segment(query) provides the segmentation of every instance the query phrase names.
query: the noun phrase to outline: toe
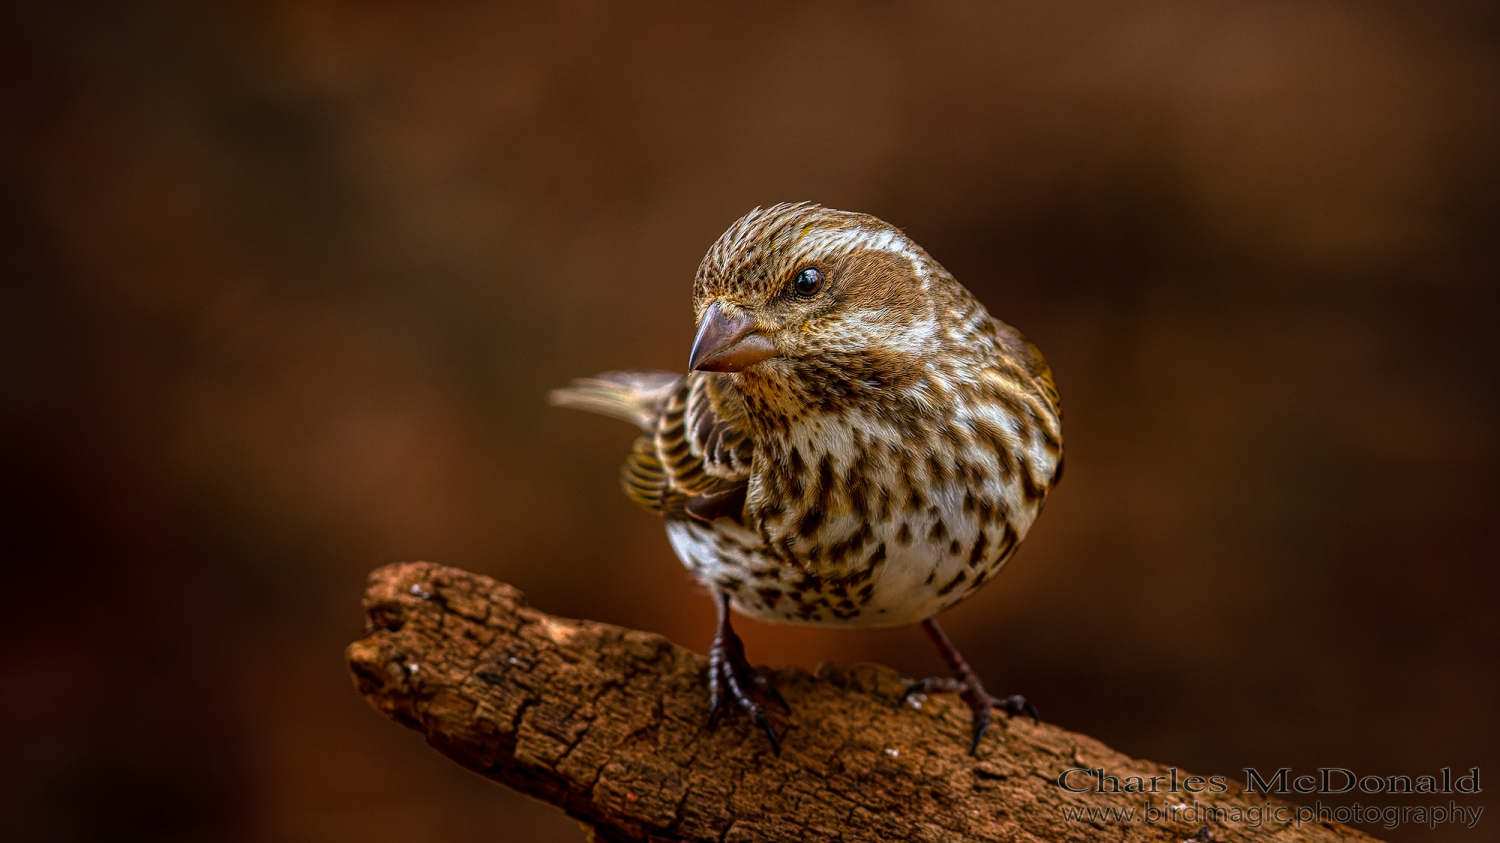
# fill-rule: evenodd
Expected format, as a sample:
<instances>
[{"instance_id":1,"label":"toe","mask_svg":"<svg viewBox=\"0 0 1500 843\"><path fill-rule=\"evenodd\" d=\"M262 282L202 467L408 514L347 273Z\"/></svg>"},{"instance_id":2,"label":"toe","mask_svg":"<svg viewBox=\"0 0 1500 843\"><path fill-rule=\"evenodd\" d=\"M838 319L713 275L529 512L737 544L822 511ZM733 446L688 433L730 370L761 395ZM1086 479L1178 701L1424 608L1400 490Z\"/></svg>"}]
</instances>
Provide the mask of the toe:
<instances>
[{"instance_id":1,"label":"toe","mask_svg":"<svg viewBox=\"0 0 1500 843\"><path fill-rule=\"evenodd\" d=\"M994 707L1004 710L1008 715L1013 717L1023 715L1030 716L1034 722L1039 724L1040 720L1038 711L1034 705L1022 695L1016 694L1002 700L998 699L994 701Z\"/></svg>"},{"instance_id":2,"label":"toe","mask_svg":"<svg viewBox=\"0 0 1500 843\"><path fill-rule=\"evenodd\" d=\"M780 744L777 734L764 713L757 704L750 702L746 710L752 720L768 737L772 745L774 753L779 756L780 752Z\"/></svg>"},{"instance_id":3,"label":"toe","mask_svg":"<svg viewBox=\"0 0 1500 843\"><path fill-rule=\"evenodd\" d=\"M903 703L913 695L940 692L962 693L964 689L963 684L954 679L943 677L931 677L914 682L907 686L899 702Z\"/></svg>"},{"instance_id":4,"label":"toe","mask_svg":"<svg viewBox=\"0 0 1500 843\"><path fill-rule=\"evenodd\" d=\"M774 699L790 714L790 707L771 681L763 677L745 662L741 654L737 660L733 649L717 645L711 650L709 671L710 701L709 723L713 724L721 711L731 703L745 713L757 727L767 735L776 753L780 753L780 741L763 708L749 695L751 689L763 692Z\"/></svg>"},{"instance_id":5,"label":"toe","mask_svg":"<svg viewBox=\"0 0 1500 843\"><path fill-rule=\"evenodd\" d=\"M759 673L752 670L752 681L756 689L773 699L780 705L785 713L790 714L791 710L789 705L781 694L776 684Z\"/></svg>"}]
</instances>

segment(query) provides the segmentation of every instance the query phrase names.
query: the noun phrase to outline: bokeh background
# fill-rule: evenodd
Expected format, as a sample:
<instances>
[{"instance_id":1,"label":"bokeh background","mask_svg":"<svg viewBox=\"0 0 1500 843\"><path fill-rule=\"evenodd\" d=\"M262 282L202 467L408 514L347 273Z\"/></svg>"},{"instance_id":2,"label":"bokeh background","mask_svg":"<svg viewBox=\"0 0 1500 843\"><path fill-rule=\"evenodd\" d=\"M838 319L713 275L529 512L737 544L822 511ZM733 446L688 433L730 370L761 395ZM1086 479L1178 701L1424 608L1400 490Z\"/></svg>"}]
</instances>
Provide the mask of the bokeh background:
<instances>
[{"instance_id":1,"label":"bokeh background","mask_svg":"<svg viewBox=\"0 0 1500 843\"><path fill-rule=\"evenodd\" d=\"M1500 296L1500 15L1488 3L1241 3L448 4L292 1L8 4L0 22L0 509L6 570L0 691L0 813L13 841L578 841L580 830L560 814L466 773L366 707L350 687L340 650L360 635L363 576L384 562L427 558L512 581L545 610L654 630L703 652L713 609L672 556L658 522L623 499L614 474L633 433L622 424L548 407L545 392L573 377L621 367L683 368L691 336L690 278L709 243L751 206L801 199L873 213L904 228L1003 317L1032 336L1052 362L1067 410L1068 475L1008 572L944 621L993 689L1027 693L1050 721L1201 775L1336 765L1383 776L1475 767L1500 776L1500 494ZM742 622L752 659L773 664L879 660L919 676L942 668L917 630L852 633L777 628ZM1486 814L1477 830L1371 829L1393 840L1482 840L1500 821Z\"/></svg>"}]
</instances>

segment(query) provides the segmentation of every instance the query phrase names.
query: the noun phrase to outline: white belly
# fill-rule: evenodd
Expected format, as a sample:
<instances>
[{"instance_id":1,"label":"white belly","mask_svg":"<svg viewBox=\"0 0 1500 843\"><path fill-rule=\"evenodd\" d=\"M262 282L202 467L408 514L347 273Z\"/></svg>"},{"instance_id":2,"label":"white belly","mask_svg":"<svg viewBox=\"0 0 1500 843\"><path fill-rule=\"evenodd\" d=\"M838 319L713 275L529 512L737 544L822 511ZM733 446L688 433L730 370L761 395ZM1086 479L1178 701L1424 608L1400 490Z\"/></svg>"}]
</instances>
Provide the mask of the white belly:
<instances>
[{"instance_id":1,"label":"white belly","mask_svg":"<svg viewBox=\"0 0 1500 843\"><path fill-rule=\"evenodd\" d=\"M933 517L919 514L908 519L908 540L902 541L900 522L870 525L873 538L866 542L862 558L877 561L847 569L817 570L794 556L790 565L755 534L724 518L709 524L697 521L668 521L668 539L683 563L704 586L730 594L733 606L742 613L770 623L856 627L887 627L914 624L955 605L995 575L1012 554L1035 515L1035 509L1012 513L1011 521L1019 527L1007 541L1001 526L985 525L956 506L942 506L943 538L932 537ZM974 548L982 528L987 536L977 555ZM847 535L860 527L853 523L844 526Z\"/></svg>"}]
</instances>

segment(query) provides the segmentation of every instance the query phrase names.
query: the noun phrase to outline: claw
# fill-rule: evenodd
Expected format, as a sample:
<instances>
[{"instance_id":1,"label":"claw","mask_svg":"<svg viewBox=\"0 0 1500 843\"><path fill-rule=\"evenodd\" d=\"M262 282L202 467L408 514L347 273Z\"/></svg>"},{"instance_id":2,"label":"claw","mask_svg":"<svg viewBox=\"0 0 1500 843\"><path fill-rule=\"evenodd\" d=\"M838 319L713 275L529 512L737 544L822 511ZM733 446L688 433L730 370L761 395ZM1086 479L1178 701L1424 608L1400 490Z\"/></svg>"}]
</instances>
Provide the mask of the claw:
<instances>
[{"instance_id":1,"label":"claw","mask_svg":"<svg viewBox=\"0 0 1500 843\"><path fill-rule=\"evenodd\" d=\"M905 704L911 696L919 694L927 695L932 679L925 679L913 682L907 686L900 698L898 704Z\"/></svg>"},{"instance_id":2,"label":"claw","mask_svg":"<svg viewBox=\"0 0 1500 843\"><path fill-rule=\"evenodd\" d=\"M990 709L986 706L973 709L974 713L973 735L969 752L971 756L977 755L977 750L981 740L991 723Z\"/></svg>"},{"instance_id":3,"label":"claw","mask_svg":"<svg viewBox=\"0 0 1500 843\"><path fill-rule=\"evenodd\" d=\"M763 711L758 706L747 709L752 722L756 725L767 735L771 742L775 754L779 756L780 750L780 743L777 735Z\"/></svg>"},{"instance_id":4,"label":"claw","mask_svg":"<svg viewBox=\"0 0 1500 843\"><path fill-rule=\"evenodd\" d=\"M711 666L709 672L710 698L710 707L708 715L708 723L711 725L715 722L722 706L722 696L719 686L718 672L715 668Z\"/></svg>"}]
</instances>

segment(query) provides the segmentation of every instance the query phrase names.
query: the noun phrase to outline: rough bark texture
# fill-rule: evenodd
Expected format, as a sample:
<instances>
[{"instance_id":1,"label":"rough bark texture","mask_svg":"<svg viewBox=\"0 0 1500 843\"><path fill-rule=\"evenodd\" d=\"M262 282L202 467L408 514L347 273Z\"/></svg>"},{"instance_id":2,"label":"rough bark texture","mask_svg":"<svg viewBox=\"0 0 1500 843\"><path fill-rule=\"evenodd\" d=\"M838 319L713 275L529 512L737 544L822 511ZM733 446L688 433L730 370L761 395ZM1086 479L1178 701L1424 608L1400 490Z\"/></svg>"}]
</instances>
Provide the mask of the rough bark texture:
<instances>
[{"instance_id":1,"label":"rough bark texture","mask_svg":"<svg viewBox=\"0 0 1500 843\"><path fill-rule=\"evenodd\" d=\"M1100 768L1117 777L1166 775L1164 767L1114 752L1096 740L1046 724L999 716L975 758L967 755L969 714L957 700L941 697L900 706L903 679L880 664L771 671L794 712L774 717L786 740L780 757L742 715L732 712L711 729L707 723L706 659L651 633L549 616L529 607L520 591L482 576L426 563L390 565L371 574L366 597L368 636L348 647L347 658L358 689L379 712L424 734L434 748L481 775L558 806L604 841L686 840L769 841L1119 840L1123 841L1242 840L1319 841L1372 839L1343 825L1211 820L1145 822L1140 816L1148 802L1158 807L1185 802L1224 808L1264 806L1268 800L1231 782L1224 794L1072 794L1056 784L1068 768ZM1064 819L1064 808L1137 808L1137 819Z\"/></svg>"}]
</instances>

